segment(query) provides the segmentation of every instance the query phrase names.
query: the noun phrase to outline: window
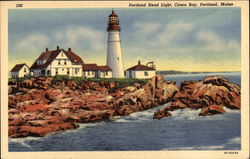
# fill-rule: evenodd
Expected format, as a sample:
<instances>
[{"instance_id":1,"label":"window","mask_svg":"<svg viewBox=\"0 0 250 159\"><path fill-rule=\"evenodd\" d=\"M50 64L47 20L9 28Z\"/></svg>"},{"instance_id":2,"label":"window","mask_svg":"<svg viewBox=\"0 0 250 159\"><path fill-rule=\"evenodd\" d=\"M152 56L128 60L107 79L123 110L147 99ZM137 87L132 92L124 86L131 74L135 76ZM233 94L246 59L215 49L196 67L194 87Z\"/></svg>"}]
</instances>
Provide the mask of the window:
<instances>
[{"instance_id":1,"label":"window","mask_svg":"<svg viewBox=\"0 0 250 159\"><path fill-rule=\"evenodd\" d=\"M24 73L26 73L26 68L24 68Z\"/></svg>"},{"instance_id":2,"label":"window","mask_svg":"<svg viewBox=\"0 0 250 159\"><path fill-rule=\"evenodd\" d=\"M94 75L94 71L92 71L92 75Z\"/></svg>"},{"instance_id":3,"label":"window","mask_svg":"<svg viewBox=\"0 0 250 159\"><path fill-rule=\"evenodd\" d=\"M118 19L115 17L111 17L110 20L112 21L116 21Z\"/></svg>"},{"instance_id":4,"label":"window","mask_svg":"<svg viewBox=\"0 0 250 159\"><path fill-rule=\"evenodd\" d=\"M75 68L75 74L78 74L79 68Z\"/></svg>"},{"instance_id":5,"label":"window","mask_svg":"<svg viewBox=\"0 0 250 159\"><path fill-rule=\"evenodd\" d=\"M69 68L67 68L67 73L69 76L70 73Z\"/></svg>"},{"instance_id":6,"label":"window","mask_svg":"<svg viewBox=\"0 0 250 159\"><path fill-rule=\"evenodd\" d=\"M119 57L117 58L118 60L119 62Z\"/></svg>"},{"instance_id":7,"label":"window","mask_svg":"<svg viewBox=\"0 0 250 159\"><path fill-rule=\"evenodd\" d=\"M58 75L58 68L56 68L56 75Z\"/></svg>"},{"instance_id":8,"label":"window","mask_svg":"<svg viewBox=\"0 0 250 159\"><path fill-rule=\"evenodd\" d=\"M90 75L90 71L88 71L87 73L88 77Z\"/></svg>"},{"instance_id":9,"label":"window","mask_svg":"<svg viewBox=\"0 0 250 159\"><path fill-rule=\"evenodd\" d=\"M65 59L64 61L64 65L68 64L67 63Z\"/></svg>"},{"instance_id":10,"label":"window","mask_svg":"<svg viewBox=\"0 0 250 159\"><path fill-rule=\"evenodd\" d=\"M108 75L108 71L106 71L105 73L106 77Z\"/></svg>"},{"instance_id":11,"label":"window","mask_svg":"<svg viewBox=\"0 0 250 159\"><path fill-rule=\"evenodd\" d=\"M63 54L63 53L61 53L61 57L65 56Z\"/></svg>"},{"instance_id":12,"label":"window","mask_svg":"<svg viewBox=\"0 0 250 159\"><path fill-rule=\"evenodd\" d=\"M144 76L148 76L148 72L144 72Z\"/></svg>"},{"instance_id":13,"label":"window","mask_svg":"<svg viewBox=\"0 0 250 159\"><path fill-rule=\"evenodd\" d=\"M61 63L60 59L59 61L58 59L58 65L62 64Z\"/></svg>"}]
</instances>

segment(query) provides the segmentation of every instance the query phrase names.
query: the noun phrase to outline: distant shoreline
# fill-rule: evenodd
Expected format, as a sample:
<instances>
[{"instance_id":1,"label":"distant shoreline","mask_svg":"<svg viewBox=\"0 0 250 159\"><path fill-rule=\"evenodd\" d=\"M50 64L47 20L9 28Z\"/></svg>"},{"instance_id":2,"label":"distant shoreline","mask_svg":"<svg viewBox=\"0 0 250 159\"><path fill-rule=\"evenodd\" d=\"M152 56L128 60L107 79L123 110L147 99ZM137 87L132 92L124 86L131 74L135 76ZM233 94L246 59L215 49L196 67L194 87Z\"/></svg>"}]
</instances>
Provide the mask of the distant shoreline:
<instances>
[{"instance_id":1,"label":"distant shoreline","mask_svg":"<svg viewBox=\"0 0 250 159\"><path fill-rule=\"evenodd\" d=\"M203 74L218 73L231 73L242 72L240 71L228 71L214 72L189 72L179 71L171 70L168 70L164 71L156 71L156 74L159 75L172 75L187 74Z\"/></svg>"}]
</instances>

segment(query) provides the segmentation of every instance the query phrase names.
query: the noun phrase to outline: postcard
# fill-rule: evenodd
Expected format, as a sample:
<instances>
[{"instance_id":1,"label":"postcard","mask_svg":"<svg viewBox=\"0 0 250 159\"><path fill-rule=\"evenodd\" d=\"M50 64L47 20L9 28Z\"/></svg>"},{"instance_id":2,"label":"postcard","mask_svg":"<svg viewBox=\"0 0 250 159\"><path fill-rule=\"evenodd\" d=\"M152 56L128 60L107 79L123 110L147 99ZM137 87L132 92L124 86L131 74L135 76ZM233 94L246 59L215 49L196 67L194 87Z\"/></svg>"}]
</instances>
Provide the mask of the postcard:
<instances>
[{"instance_id":1,"label":"postcard","mask_svg":"<svg viewBox=\"0 0 250 159\"><path fill-rule=\"evenodd\" d=\"M90 159L95 158L132 158L140 159L163 158L231 158L244 159L249 158L249 32L249 1L100 1L4 1L0 3L1 13L1 159L13 159L46 158L51 159L62 158L69 159L86 158Z\"/></svg>"}]
</instances>

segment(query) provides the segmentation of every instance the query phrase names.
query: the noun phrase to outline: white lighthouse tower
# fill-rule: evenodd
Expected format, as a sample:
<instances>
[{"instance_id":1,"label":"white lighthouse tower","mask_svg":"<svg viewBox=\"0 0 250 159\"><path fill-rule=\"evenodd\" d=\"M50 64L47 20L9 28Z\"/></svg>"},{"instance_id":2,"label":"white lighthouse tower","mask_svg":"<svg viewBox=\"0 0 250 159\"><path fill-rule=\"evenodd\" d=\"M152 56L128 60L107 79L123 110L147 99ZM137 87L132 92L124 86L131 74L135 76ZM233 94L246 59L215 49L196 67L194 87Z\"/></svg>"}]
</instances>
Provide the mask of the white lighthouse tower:
<instances>
[{"instance_id":1,"label":"white lighthouse tower","mask_svg":"<svg viewBox=\"0 0 250 159\"><path fill-rule=\"evenodd\" d=\"M121 49L121 43L119 34L120 32L119 21L118 16L113 9L111 15L109 15L108 28L107 26L108 38L107 57L107 65L112 69L113 73L113 77L118 78L124 78L124 69L122 56Z\"/></svg>"}]
</instances>

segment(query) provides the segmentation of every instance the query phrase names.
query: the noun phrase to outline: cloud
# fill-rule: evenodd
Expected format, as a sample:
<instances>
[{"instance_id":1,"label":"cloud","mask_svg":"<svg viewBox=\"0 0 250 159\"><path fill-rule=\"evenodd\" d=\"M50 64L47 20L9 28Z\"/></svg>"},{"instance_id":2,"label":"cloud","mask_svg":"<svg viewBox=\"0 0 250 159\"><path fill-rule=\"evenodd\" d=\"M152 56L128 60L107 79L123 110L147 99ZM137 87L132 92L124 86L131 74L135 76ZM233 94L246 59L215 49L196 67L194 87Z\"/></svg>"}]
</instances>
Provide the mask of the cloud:
<instances>
[{"instance_id":1,"label":"cloud","mask_svg":"<svg viewBox=\"0 0 250 159\"><path fill-rule=\"evenodd\" d=\"M18 43L17 44L17 49L20 50L28 50L32 52L32 51L36 51L38 49L42 49L48 46L49 42L50 42L50 38L47 36L43 34L39 33L34 33L32 34L31 34L26 37L21 41Z\"/></svg>"},{"instance_id":2,"label":"cloud","mask_svg":"<svg viewBox=\"0 0 250 159\"><path fill-rule=\"evenodd\" d=\"M227 46L228 48L236 50L240 50L240 46L241 47L239 42L235 40L231 39L229 41L228 39Z\"/></svg>"},{"instance_id":3,"label":"cloud","mask_svg":"<svg viewBox=\"0 0 250 159\"><path fill-rule=\"evenodd\" d=\"M83 48L87 50L101 50L105 49L105 44L104 35L103 31L101 31L86 27L74 26L69 26L62 29L60 30L49 34L37 33L31 33L25 37L24 38L23 40L18 43L17 44L17 50L27 51L31 51L34 52L40 50L45 50L43 49L50 46L54 48L57 44L58 45L64 48L68 47L77 48Z\"/></svg>"},{"instance_id":4,"label":"cloud","mask_svg":"<svg viewBox=\"0 0 250 159\"><path fill-rule=\"evenodd\" d=\"M201 42L202 42L202 49L205 50L211 51L215 51L219 52L229 50L230 52L235 51L240 51L240 43L233 39L227 39L223 38L217 34L213 31L207 30L200 30L196 35L197 40Z\"/></svg>"},{"instance_id":5,"label":"cloud","mask_svg":"<svg viewBox=\"0 0 250 159\"><path fill-rule=\"evenodd\" d=\"M214 43L215 41L215 43L220 41L221 39L215 32L209 31L201 31L199 32L198 32L196 36L198 40L200 40L210 43Z\"/></svg>"},{"instance_id":6,"label":"cloud","mask_svg":"<svg viewBox=\"0 0 250 159\"><path fill-rule=\"evenodd\" d=\"M140 34L149 34L156 31L160 28L160 24L155 22L135 22L133 26L136 31Z\"/></svg>"},{"instance_id":7,"label":"cloud","mask_svg":"<svg viewBox=\"0 0 250 159\"><path fill-rule=\"evenodd\" d=\"M157 34L154 40L154 45L169 45L175 41L182 39L185 37L188 32L192 31L194 27L192 23L178 22L174 23L171 23L166 25L162 32L159 32L159 34Z\"/></svg>"},{"instance_id":8,"label":"cloud","mask_svg":"<svg viewBox=\"0 0 250 159\"><path fill-rule=\"evenodd\" d=\"M60 31L56 32L54 38L53 36L55 42L71 47L75 47L84 46L85 49L89 49L98 50L105 49L105 47L104 32L83 26L68 26L68 27L63 29Z\"/></svg>"}]
</instances>

